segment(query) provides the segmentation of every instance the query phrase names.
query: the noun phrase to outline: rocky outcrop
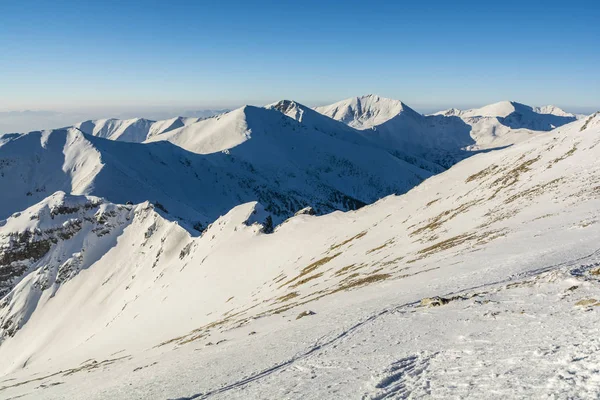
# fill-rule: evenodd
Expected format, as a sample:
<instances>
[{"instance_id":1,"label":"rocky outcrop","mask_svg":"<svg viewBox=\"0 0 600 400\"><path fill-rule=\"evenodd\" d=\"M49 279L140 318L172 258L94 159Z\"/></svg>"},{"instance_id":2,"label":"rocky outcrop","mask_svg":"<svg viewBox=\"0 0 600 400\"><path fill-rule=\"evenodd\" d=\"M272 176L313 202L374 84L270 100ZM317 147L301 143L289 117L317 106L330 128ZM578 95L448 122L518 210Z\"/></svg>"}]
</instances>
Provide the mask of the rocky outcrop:
<instances>
[{"instance_id":1,"label":"rocky outcrop","mask_svg":"<svg viewBox=\"0 0 600 400\"><path fill-rule=\"evenodd\" d=\"M93 197L67 195L62 192L58 192L21 213L16 214L0 224L0 338L13 335L26 321L28 317L24 311L27 305L15 305L13 300L17 286L25 277L30 276L27 288L18 289L38 294L53 287L52 296L60 285L74 277L84 268L85 243L90 246L128 221L132 207L106 203L101 199ZM79 235L85 235L85 239L75 240ZM33 295L31 299L37 299L40 295ZM52 250L59 247L59 253Z\"/></svg>"}]
</instances>

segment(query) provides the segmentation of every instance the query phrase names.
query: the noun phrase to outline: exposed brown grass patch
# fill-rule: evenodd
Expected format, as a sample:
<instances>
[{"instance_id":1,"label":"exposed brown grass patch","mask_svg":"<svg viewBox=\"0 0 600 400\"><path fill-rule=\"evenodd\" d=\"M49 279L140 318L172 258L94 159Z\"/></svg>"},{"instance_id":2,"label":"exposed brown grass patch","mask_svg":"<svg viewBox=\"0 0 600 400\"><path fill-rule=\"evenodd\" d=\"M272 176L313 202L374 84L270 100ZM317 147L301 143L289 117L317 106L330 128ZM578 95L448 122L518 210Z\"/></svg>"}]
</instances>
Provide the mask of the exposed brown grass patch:
<instances>
[{"instance_id":1,"label":"exposed brown grass patch","mask_svg":"<svg viewBox=\"0 0 600 400\"><path fill-rule=\"evenodd\" d=\"M277 303L287 302L288 301L299 296L298 292L292 292L283 296L276 298L274 302Z\"/></svg>"},{"instance_id":2,"label":"exposed brown grass patch","mask_svg":"<svg viewBox=\"0 0 600 400\"><path fill-rule=\"evenodd\" d=\"M492 195L490 199L494 198L500 191L515 184L519 179L521 175L531 170L530 167L540 159L540 155L536 157L525 161L513 168L504 173L504 174L491 183L490 188L498 187Z\"/></svg>"},{"instance_id":3,"label":"exposed brown grass patch","mask_svg":"<svg viewBox=\"0 0 600 400\"><path fill-rule=\"evenodd\" d=\"M588 118L584 124L580 129L580 132L586 130L589 123L590 122L597 116L600 114L600 112L596 112Z\"/></svg>"},{"instance_id":4,"label":"exposed brown grass patch","mask_svg":"<svg viewBox=\"0 0 600 400\"><path fill-rule=\"evenodd\" d=\"M367 233L367 231L363 231L352 237L338 244L330 246L330 250L333 250L345 245L356 239L358 239L366 235Z\"/></svg>"},{"instance_id":5,"label":"exposed brown grass patch","mask_svg":"<svg viewBox=\"0 0 600 400\"><path fill-rule=\"evenodd\" d=\"M453 209L447 210L441 213L429 220L427 224L417 229L410 233L410 236L414 236L422 233L426 231L432 231L442 226L446 222L454 218L458 215L466 211L483 200L477 199L463 204L458 207Z\"/></svg>"},{"instance_id":6,"label":"exposed brown grass patch","mask_svg":"<svg viewBox=\"0 0 600 400\"><path fill-rule=\"evenodd\" d=\"M504 236L506 232L503 230L498 230L494 231L490 231L479 234L473 233L466 233L452 237L420 250L416 254L421 256L411 262L427 257L432 254L442 251L447 250L465 243L468 242L475 242L475 244L479 245L487 243L494 239Z\"/></svg>"},{"instance_id":7,"label":"exposed brown grass patch","mask_svg":"<svg viewBox=\"0 0 600 400\"><path fill-rule=\"evenodd\" d=\"M436 198L438 199L435 199L427 203L425 207L429 207L435 203L441 200L439 199L441 198Z\"/></svg>"},{"instance_id":8,"label":"exposed brown grass patch","mask_svg":"<svg viewBox=\"0 0 600 400\"><path fill-rule=\"evenodd\" d=\"M315 274L300 280L295 283L296 284L290 285L290 288L295 288L309 282L322 276L324 272L320 272L320 273Z\"/></svg>"},{"instance_id":9,"label":"exposed brown grass patch","mask_svg":"<svg viewBox=\"0 0 600 400\"><path fill-rule=\"evenodd\" d=\"M536 157L528 160L520 164L514 168L510 170L502 176L495 180L492 184L492 186L499 185L506 187L511 185L515 183L519 179L520 175L527 172L531 170L531 166L540 159L540 155Z\"/></svg>"},{"instance_id":10,"label":"exposed brown grass patch","mask_svg":"<svg viewBox=\"0 0 600 400\"><path fill-rule=\"evenodd\" d=\"M596 306L600 305L600 302L597 300L592 298L590 299L585 299L581 300L576 303L575 302L575 306L587 307L590 306Z\"/></svg>"},{"instance_id":11,"label":"exposed brown grass patch","mask_svg":"<svg viewBox=\"0 0 600 400\"><path fill-rule=\"evenodd\" d=\"M522 198L531 199L544 193L548 189L552 189L557 187L559 183L563 182L565 178L557 178L553 180L542 184L536 185L528 189L513 195L508 198L504 201L505 204L509 204L517 200Z\"/></svg>"},{"instance_id":12,"label":"exposed brown grass patch","mask_svg":"<svg viewBox=\"0 0 600 400\"><path fill-rule=\"evenodd\" d=\"M569 157L575 153L577 149L577 144L574 144L572 148L560 157L557 158L552 161L551 162L548 166L548 168L550 168L555 164Z\"/></svg>"},{"instance_id":13,"label":"exposed brown grass patch","mask_svg":"<svg viewBox=\"0 0 600 400\"><path fill-rule=\"evenodd\" d=\"M465 181L465 183L467 183L484 178L485 177L492 174L499 168L497 165L493 164L488 167L468 177Z\"/></svg>"},{"instance_id":14,"label":"exposed brown grass patch","mask_svg":"<svg viewBox=\"0 0 600 400\"><path fill-rule=\"evenodd\" d=\"M281 288L294 282L300 279L306 275L309 274L317 269L321 266L325 264L342 254L341 252L333 255L324 257L321 259L314 262L301 270L299 274L295 277L287 281L278 287Z\"/></svg>"},{"instance_id":15,"label":"exposed brown grass patch","mask_svg":"<svg viewBox=\"0 0 600 400\"><path fill-rule=\"evenodd\" d=\"M391 239L387 241L380 246L374 248L367 251L366 252L365 254L369 254L382 249L391 244L395 242L393 241L395 240Z\"/></svg>"},{"instance_id":16,"label":"exposed brown grass patch","mask_svg":"<svg viewBox=\"0 0 600 400\"><path fill-rule=\"evenodd\" d=\"M362 268L362 264L356 265L358 264L351 264L349 265L344 267L340 269L334 273L334 276L340 276L353 271L357 269Z\"/></svg>"},{"instance_id":17,"label":"exposed brown grass patch","mask_svg":"<svg viewBox=\"0 0 600 400\"><path fill-rule=\"evenodd\" d=\"M553 216L557 214L553 214L549 213L550 214L545 214L541 216L537 217L532 220L532 222L535 221L543 219L552 217Z\"/></svg>"},{"instance_id":18,"label":"exposed brown grass patch","mask_svg":"<svg viewBox=\"0 0 600 400\"><path fill-rule=\"evenodd\" d=\"M388 279L393 275L385 273L383 274L375 274L367 276L362 278L357 279L353 279L343 282L338 288L333 290L331 294L341 291L345 291L368 285L373 283L382 281Z\"/></svg>"}]
</instances>

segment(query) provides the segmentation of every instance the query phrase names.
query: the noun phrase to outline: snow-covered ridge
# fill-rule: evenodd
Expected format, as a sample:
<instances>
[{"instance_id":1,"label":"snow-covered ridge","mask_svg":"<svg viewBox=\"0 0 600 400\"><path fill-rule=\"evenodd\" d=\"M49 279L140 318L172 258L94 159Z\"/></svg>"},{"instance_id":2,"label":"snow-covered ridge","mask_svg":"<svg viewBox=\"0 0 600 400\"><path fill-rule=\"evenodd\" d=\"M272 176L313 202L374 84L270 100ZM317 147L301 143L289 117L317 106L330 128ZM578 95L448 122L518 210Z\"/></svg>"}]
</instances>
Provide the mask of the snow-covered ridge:
<instances>
[{"instance_id":1,"label":"snow-covered ridge","mask_svg":"<svg viewBox=\"0 0 600 400\"><path fill-rule=\"evenodd\" d=\"M264 107L276 110L306 126L358 144L378 147L409 163L432 172L438 172L479 151L501 148L527 139L533 135L550 130L581 117L564 111L555 106L531 107L515 102L505 101L470 110L451 109L427 116L419 114L399 100L388 99L373 94L344 100L331 105L315 108L316 113L304 106L291 100L284 100ZM177 117L162 121L152 121L141 118L126 120L108 119L82 122L75 127L87 134L119 141L138 142L169 141L194 153L205 154L228 150L246 141L254 131L263 129L266 121L260 121L256 116L248 126L247 109L257 116L256 107L247 106L207 119ZM352 129L344 129L342 124Z\"/></svg>"},{"instance_id":2,"label":"snow-covered ridge","mask_svg":"<svg viewBox=\"0 0 600 400\"><path fill-rule=\"evenodd\" d=\"M74 126L86 134L112 140L139 143L156 136L197 122L204 118L186 117L176 117L167 120L155 121L142 118L138 118L123 120L111 118L110 119L90 120L79 123Z\"/></svg>"},{"instance_id":3,"label":"snow-covered ridge","mask_svg":"<svg viewBox=\"0 0 600 400\"><path fill-rule=\"evenodd\" d=\"M534 131L547 131L581 118L582 116L569 113L555 106L550 105L541 107L533 107L511 101L503 101L476 109L472 109L463 111L454 109L439 112L433 115L453 116L457 116L472 124L477 124L482 119L488 119L505 127L516 129L528 129Z\"/></svg>"},{"instance_id":4,"label":"snow-covered ridge","mask_svg":"<svg viewBox=\"0 0 600 400\"><path fill-rule=\"evenodd\" d=\"M516 112L523 113L533 113L543 115L553 115L559 117L564 117L578 119L577 115L565 111L554 105L550 105L539 107L532 107L513 101L503 101L492 104L479 108L466 110L461 110L454 108L433 114L434 115L453 115L467 117L495 117L506 118L511 114Z\"/></svg>"}]
</instances>

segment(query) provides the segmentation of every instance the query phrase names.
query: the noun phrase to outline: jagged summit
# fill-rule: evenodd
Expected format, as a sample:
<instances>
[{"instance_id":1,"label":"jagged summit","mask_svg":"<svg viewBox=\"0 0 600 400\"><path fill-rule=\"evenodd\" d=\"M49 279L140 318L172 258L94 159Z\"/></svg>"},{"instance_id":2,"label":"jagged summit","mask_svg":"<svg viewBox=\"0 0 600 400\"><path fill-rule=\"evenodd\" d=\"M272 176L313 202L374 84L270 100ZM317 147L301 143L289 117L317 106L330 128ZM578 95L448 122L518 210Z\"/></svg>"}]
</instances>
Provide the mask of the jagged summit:
<instances>
[{"instance_id":1,"label":"jagged summit","mask_svg":"<svg viewBox=\"0 0 600 400\"><path fill-rule=\"evenodd\" d=\"M309 114L314 111L304 105L292 100L280 100L280 101L265 106L265 109L276 110L289 117L299 122L305 122L305 116L307 113Z\"/></svg>"},{"instance_id":2,"label":"jagged summit","mask_svg":"<svg viewBox=\"0 0 600 400\"><path fill-rule=\"evenodd\" d=\"M292 100L281 100L277 102L267 105L266 108L270 108L275 109L285 114L286 114L290 111L295 111L297 110L306 108L306 107Z\"/></svg>"}]
</instances>

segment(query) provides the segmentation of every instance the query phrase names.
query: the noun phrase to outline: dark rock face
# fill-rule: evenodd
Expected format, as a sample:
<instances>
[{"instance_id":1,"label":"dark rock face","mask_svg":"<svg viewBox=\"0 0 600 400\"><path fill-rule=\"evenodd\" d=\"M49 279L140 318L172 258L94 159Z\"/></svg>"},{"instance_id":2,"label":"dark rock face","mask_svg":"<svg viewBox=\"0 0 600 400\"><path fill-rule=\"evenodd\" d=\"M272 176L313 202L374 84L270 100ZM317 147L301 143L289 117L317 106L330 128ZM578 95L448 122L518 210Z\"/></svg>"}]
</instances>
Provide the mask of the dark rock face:
<instances>
[{"instance_id":1,"label":"dark rock face","mask_svg":"<svg viewBox=\"0 0 600 400\"><path fill-rule=\"evenodd\" d=\"M49 216L52 220L61 215L73 216L65 222L54 227L42 230L38 228L30 229L20 232L11 232L0 237L0 252L0 299L7 295L28 270L30 265L41 259L48 254L53 246L61 241L69 240L81 231L86 223L94 225L91 231L100 237L110 232L114 226L109 222L119 214L115 211L98 212L94 214L87 212L100 206L103 202L96 200L92 200L80 205L72 206L61 204L50 209ZM30 216L30 220L39 220L44 217L41 213ZM54 266L46 266L47 270ZM63 278L67 275L63 274Z\"/></svg>"},{"instance_id":2,"label":"dark rock face","mask_svg":"<svg viewBox=\"0 0 600 400\"><path fill-rule=\"evenodd\" d=\"M300 210L295 213L295 216L302 215L308 215L312 216L316 215L316 212L312 207L308 206L310 207L306 207Z\"/></svg>"},{"instance_id":3,"label":"dark rock face","mask_svg":"<svg viewBox=\"0 0 600 400\"><path fill-rule=\"evenodd\" d=\"M52 253L54 247L70 240L79 234L84 234L88 237L101 237L110 233L120 224L129 220L127 214L132 208L127 206L117 206L99 207L104 203L98 199L92 199L72 201L69 197L51 207L42 207L28 216L19 215L15 218L26 219L28 228L21 231L9 232L0 235L0 344L3 338L13 336L27 320L28 316L22 313L10 311L13 306L12 300L15 286L29 274L34 274L29 289L23 289L40 293L48 289L58 290L61 284L73 278L84 268L84 257L85 249L79 245L72 249L73 254L61 254L69 245L65 245L59 257ZM35 221L33 227L29 221ZM20 226L18 222L14 226Z\"/></svg>"},{"instance_id":4,"label":"dark rock face","mask_svg":"<svg viewBox=\"0 0 600 400\"><path fill-rule=\"evenodd\" d=\"M298 106L295 102L288 100L282 100L273 106L273 108L285 114L292 109Z\"/></svg>"},{"instance_id":5,"label":"dark rock face","mask_svg":"<svg viewBox=\"0 0 600 400\"><path fill-rule=\"evenodd\" d=\"M36 234L29 231L19 233L11 233L9 237L11 248L0 251L0 298L4 297L12 288L15 280L23 275L27 269L29 260L36 261L40 259L47 254L50 249L52 244L56 242L51 239L36 239Z\"/></svg>"},{"instance_id":6,"label":"dark rock face","mask_svg":"<svg viewBox=\"0 0 600 400\"><path fill-rule=\"evenodd\" d=\"M274 230L274 226L272 217L270 216L271 215L267 216L263 224L262 231L263 233L268 234L272 233Z\"/></svg>"}]
</instances>

